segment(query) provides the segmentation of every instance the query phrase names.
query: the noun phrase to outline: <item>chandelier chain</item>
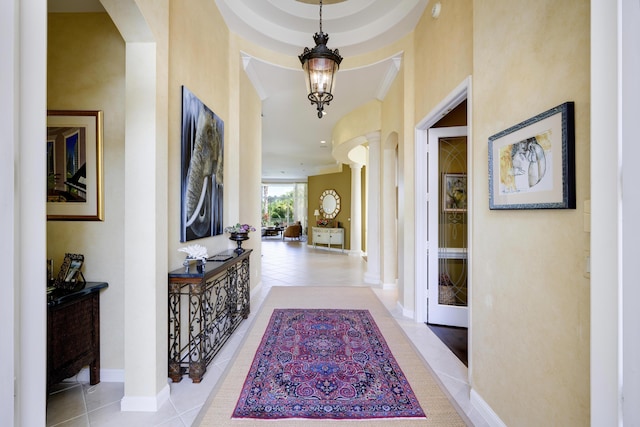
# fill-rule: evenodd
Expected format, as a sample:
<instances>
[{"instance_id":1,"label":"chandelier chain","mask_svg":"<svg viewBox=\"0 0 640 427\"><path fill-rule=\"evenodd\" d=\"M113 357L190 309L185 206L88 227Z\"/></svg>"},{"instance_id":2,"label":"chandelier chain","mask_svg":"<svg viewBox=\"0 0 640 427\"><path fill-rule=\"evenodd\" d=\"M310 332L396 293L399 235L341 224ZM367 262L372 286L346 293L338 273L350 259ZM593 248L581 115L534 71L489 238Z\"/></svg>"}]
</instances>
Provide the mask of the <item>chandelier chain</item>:
<instances>
[{"instance_id":1,"label":"chandelier chain","mask_svg":"<svg viewBox=\"0 0 640 427\"><path fill-rule=\"evenodd\" d=\"M321 35L323 33L322 28L322 0L320 0L319 17L319 27Z\"/></svg>"}]
</instances>

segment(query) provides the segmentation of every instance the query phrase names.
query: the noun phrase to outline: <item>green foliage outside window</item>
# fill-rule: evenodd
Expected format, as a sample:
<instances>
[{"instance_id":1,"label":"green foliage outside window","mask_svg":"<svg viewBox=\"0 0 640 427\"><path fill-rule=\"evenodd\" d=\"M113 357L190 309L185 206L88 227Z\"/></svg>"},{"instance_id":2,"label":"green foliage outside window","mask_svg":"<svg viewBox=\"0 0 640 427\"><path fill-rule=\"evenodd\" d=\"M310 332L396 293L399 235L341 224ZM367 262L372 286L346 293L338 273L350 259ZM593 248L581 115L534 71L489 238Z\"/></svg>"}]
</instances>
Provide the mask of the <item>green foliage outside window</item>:
<instances>
[{"instance_id":1,"label":"green foliage outside window","mask_svg":"<svg viewBox=\"0 0 640 427\"><path fill-rule=\"evenodd\" d=\"M263 221L274 223L276 222L280 223L293 221L293 190L280 196L271 196L267 197L267 218L263 217Z\"/></svg>"}]
</instances>

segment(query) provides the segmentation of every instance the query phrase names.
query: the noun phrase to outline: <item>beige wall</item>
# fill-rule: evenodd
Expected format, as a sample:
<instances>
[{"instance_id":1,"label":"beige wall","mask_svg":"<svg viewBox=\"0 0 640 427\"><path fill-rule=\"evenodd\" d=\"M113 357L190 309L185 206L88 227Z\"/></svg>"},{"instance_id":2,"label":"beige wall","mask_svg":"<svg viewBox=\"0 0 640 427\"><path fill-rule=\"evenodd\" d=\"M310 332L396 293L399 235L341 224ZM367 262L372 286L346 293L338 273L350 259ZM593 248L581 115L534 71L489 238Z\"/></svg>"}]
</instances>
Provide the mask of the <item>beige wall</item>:
<instances>
[{"instance_id":1,"label":"beige wall","mask_svg":"<svg viewBox=\"0 0 640 427\"><path fill-rule=\"evenodd\" d=\"M355 109L338 121L332 131L332 142L334 151L339 150L341 145L347 143L357 137L362 137L370 132L380 130L381 124L381 102L374 100Z\"/></svg>"},{"instance_id":2,"label":"beige wall","mask_svg":"<svg viewBox=\"0 0 640 427\"><path fill-rule=\"evenodd\" d=\"M123 333L124 273L122 268L124 260L124 100L125 48L123 39L107 14L101 13L79 14L49 14L48 33L47 108L55 110L102 110L104 114L104 200L105 214L103 222L71 221L47 221L47 257L54 259L56 271L60 266L66 252L85 254L83 273L87 281L107 281L110 287L101 293L101 369L123 368Z\"/></svg>"},{"instance_id":3,"label":"beige wall","mask_svg":"<svg viewBox=\"0 0 640 427\"><path fill-rule=\"evenodd\" d=\"M392 286L397 282L403 286L397 286L398 294L398 301L404 301L404 280L400 281L398 273L398 220L397 207L398 183L397 176L398 164L397 153L398 145L405 137L403 122L404 114L404 101L405 79L403 78L406 65L403 58L398 76L391 85L382 103L381 122L381 147L382 155L381 159L382 169L380 174L383 203L380 211L381 217L380 221L382 233L380 237L381 257L381 277L385 286Z\"/></svg>"},{"instance_id":4,"label":"beige wall","mask_svg":"<svg viewBox=\"0 0 640 427\"><path fill-rule=\"evenodd\" d=\"M472 74L473 60L474 56L472 50L473 45L472 22L474 9L470 0L442 0L442 11L438 19L433 19L428 7L415 30L415 85L413 89L415 94L415 119L416 123L424 118L427 114L468 76ZM498 14L495 19L501 19Z\"/></svg>"},{"instance_id":5,"label":"beige wall","mask_svg":"<svg viewBox=\"0 0 640 427\"><path fill-rule=\"evenodd\" d=\"M185 255L176 250L186 245L196 243L207 247L209 252L213 254L231 247L231 243L225 234L183 243L179 242L181 190L180 175L181 143L181 94L183 84L224 122L225 131L224 146L224 200L225 224L239 222L237 215L238 211L237 184L237 151L237 136L234 132L238 125L230 119L230 72L227 63L230 57L229 48L229 33L214 3L205 1L171 1L170 5L169 72L169 134L168 198L169 206L169 245L168 249L170 269L179 268Z\"/></svg>"},{"instance_id":6,"label":"beige wall","mask_svg":"<svg viewBox=\"0 0 640 427\"><path fill-rule=\"evenodd\" d=\"M261 164L261 131L260 100L248 81L242 67L236 39L232 37L214 3L206 1L182 1L170 2L170 16L169 111L169 175L176 179L169 179L169 265L171 269L180 267L184 255L176 250L187 244L197 243L206 246L211 254L235 247L226 234L184 243L179 242L180 211L176 208L180 203L180 142L181 88L183 84L224 121L225 129L224 162L224 225L241 222L259 226L259 188ZM259 235L255 234L245 246L255 251L252 257L252 288L259 283L259 266L260 254Z\"/></svg>"},{"instance_id":7,"label":"beige wall","mask_svg":"<svg viewBox=\"0 0 640 427\"><path fill-rule=\"evenodd\" d=\"M248 223L254 225L258 231L243 246L254 250L251 260L251 285L253 290L261 281L261 238L260 234L261 216L261 186L256 184L261 182L262 147L261 140L261 102L245 72L239 67L240 107L242 125L239 131L239 161L238 165L239 177L239 185L242 190L239 195L239 220L244 223ZM235 59L239 65L240 59L237 52L231 52L231 60Z\"/></svg>"},{"instance_id":8,"label":"beige wall","mask_svg":"<svg viewBox=\"0 0 640 427\"><path fill-rule=\"evenodd\" d=\"M341 208L335 220L339 222L341 227L344 228L345 249L350 249L351 245L350 234L351 230L349 218L351 217L351 171L350 167L346 165L342 165L342 172L338 173L320 175L308 177L308 216L310 224L308 230L308 240L309 244L313 243L311 229L315 224L314 210L319 209L320 203L320 197L323 191L329 189L335 190L340 197L340 204Z\"/></svg>"},{"instance_id":9,"label":"beige wall","mask_svg":"<svg viewBox=\"0 0 640 427\"><path fill-rule=\"evenodd\" d=\"M473 168L477 185L474 189L473 219L474 223L472 286L472 345L473 387L507 425L532 426L549 425L580 426L589 425L589 282L585 277L585 252L589 247L589 235L584 231L583 204L589 197L589 6L588 0L536 1L491 0L478 2L473 14L473 137L474 151ZM566 101L575 101L577 210L489 211L488 206L487 140L489 136L558 105ZM443 3L443 15L446 15L447 3Z\"/></svg>"},{"instance_id":10,"label":"beige wall","mask_svg":"<svg viewBox=\"0 0 640 427\"><path fill-rule=\"evenodd\" d=\"M384 144L388 137L392 133L397 133L401 141L404 135L403 128L403 116L404 110L403 106L404 92L404 79L402 78L405 64L402 62L399 74L390 87L382 103L381 120L381 140L384 148Z\"/></svg>"}]
</instances>

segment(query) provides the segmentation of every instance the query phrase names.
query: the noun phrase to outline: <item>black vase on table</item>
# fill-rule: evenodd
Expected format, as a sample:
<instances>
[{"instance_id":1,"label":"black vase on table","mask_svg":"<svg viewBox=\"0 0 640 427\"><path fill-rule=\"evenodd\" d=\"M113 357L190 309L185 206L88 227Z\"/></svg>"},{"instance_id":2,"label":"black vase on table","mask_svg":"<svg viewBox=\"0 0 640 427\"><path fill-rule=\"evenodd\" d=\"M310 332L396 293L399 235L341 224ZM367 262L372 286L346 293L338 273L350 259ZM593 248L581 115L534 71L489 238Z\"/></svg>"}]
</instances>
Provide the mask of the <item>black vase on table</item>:
<instances>
[{"instance_id":1,"label":"black vase on table","mask_svg":"<svg viewBox=\"0 0 640 427\"><path fill-rule=\"evenodd\" d=\"M242 242L249 239L248 233L247 232L243 233L231 233L229 239L237 242L237 247L234 251L235 253L240 254L244 252L245 251L242 247Z\"/></svg>"}]
</instances>

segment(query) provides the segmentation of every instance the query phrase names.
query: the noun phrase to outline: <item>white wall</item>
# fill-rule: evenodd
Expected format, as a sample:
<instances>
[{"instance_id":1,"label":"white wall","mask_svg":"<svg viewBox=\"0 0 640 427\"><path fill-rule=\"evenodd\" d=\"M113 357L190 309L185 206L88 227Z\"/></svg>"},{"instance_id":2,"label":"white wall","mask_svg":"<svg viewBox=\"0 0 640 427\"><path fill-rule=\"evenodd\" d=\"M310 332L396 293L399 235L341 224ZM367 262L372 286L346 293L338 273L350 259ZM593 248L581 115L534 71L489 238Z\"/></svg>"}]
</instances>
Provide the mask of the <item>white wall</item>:
<instances>
[{"instance_id":1,"label":"white wall","mask_svg":"<svg viewBox=\"0 0 640 427\"><path fill-rule=\"evenodd\" d=\"M8 425L41 426L45 424L46 330L46 296L44 289L46 269L37 267L46 259L45 234L46 171L43 145L46 135L46 3L42 0L15 0L3 2L3 10L0 19L0 50L3 54L3 64L0 69L0 127L3 133L0 143L2 154L0 161L0 233L3 249L0 259L0 269L4 274L5 284L0 302L0 320L3 326L0 335L3 345L0 360L4 373L0 388L0 411L2 422Z\"/></svg>"},{"instance_id":2,"label":"white wall","mask_svg":"<svg viewBox=\"0 0 640 427\"><path fill-rule=\"evenodd\" d=\"M617 48L618 29L616 8L608 0L591 0L591 115L592 119L591 130L591 169L592 173L591 186L591 302L591 425L595 427L616 426L619 422L620 386L618 377L619 365L619 303L621 279L618 267L620 246L618 223L621 205L619 173L620 169L619 158L620 141L615 131L618 127L619 114L618 107L618 92L619 78Z\"/></svg>"},{"instance_id":3,"label":"white wall","mask_svg":"<svg viewBox=\"0 0 640 427\"><path fill-rule=\"evenodd\" d=\"M636 404L640 399L640 372L637 367L640 356L640 312L637 307L640 296L640 289L637 285L640 274L640 266L637 261L637 240L640 235L640 195L636 184L640 181L640 170L635 164L640 152L637 135L637 119L640 115L640 85L636 77L640 74L640 3L632 0L591 0L591 7L591 102L592 180L591 309L591 426L598 427L621 425L640 425L640 413Z\"/></svg>"},{"instance_id":4,"label":"white wall","mask_svg":"<svg viewBox=\"0 0 640 427\"><path fill-rule=\"evenodd\" d=\"M19 98L17 89L18 67L14 60L20 52L17 43L19 27L14 18L18 6L17 1L5 2L3 13L0 16L0 50L9 60L6 66L0 67L0 104L0 126L3 130L3 137L0 141L0 149L3 154L0 158L0 199L4 201L0 206L0 236L3 236L5 249L0 257L0 271L4 271L6 280L13 285L5 287L4 296L0 301L0 323L6 326L0 329L0 342L11 343L11 351L0 352L0 366L4 366L6 381L0 382L0 413L5 414L3 418L10 425L14 425L14 382L16 378L16 359L18 355L16 341L19 337L14 304L18 287L17 279L18 273L15 267L15 253L18 242L14 231L16 223L15 206L15 172L16 153L19 148L17 137L19 133L15 108Z\"/></svg>"},{"instance_id":5,"label":"white wall","mask_svg":"<svg viewBox=\"0 0 640 427\"><path fill-rule=\"evenodd\" d=\"M625 425L640 425L640 412L637 405L640 400L640 370L637 365L640 358L640 321L640 311L637 306L640 299L640 287L636 285L640 276L640 265L637 261L637 240L640 235L640 192L637 186L640 181L640 168L635 167L635 161L640 158L640 146L637 135L638 129L637 120L640 115L640 81L638 77L640 73L640 1L624 0L621 4L622 26L620 32L622 39L621 51L622 55L621 72L621 118L623 203L622 210L622 258L623 344L623 368L624 376L622 393L624 397L623 410L623 420Z\"/></svg>"}]
</instances>

